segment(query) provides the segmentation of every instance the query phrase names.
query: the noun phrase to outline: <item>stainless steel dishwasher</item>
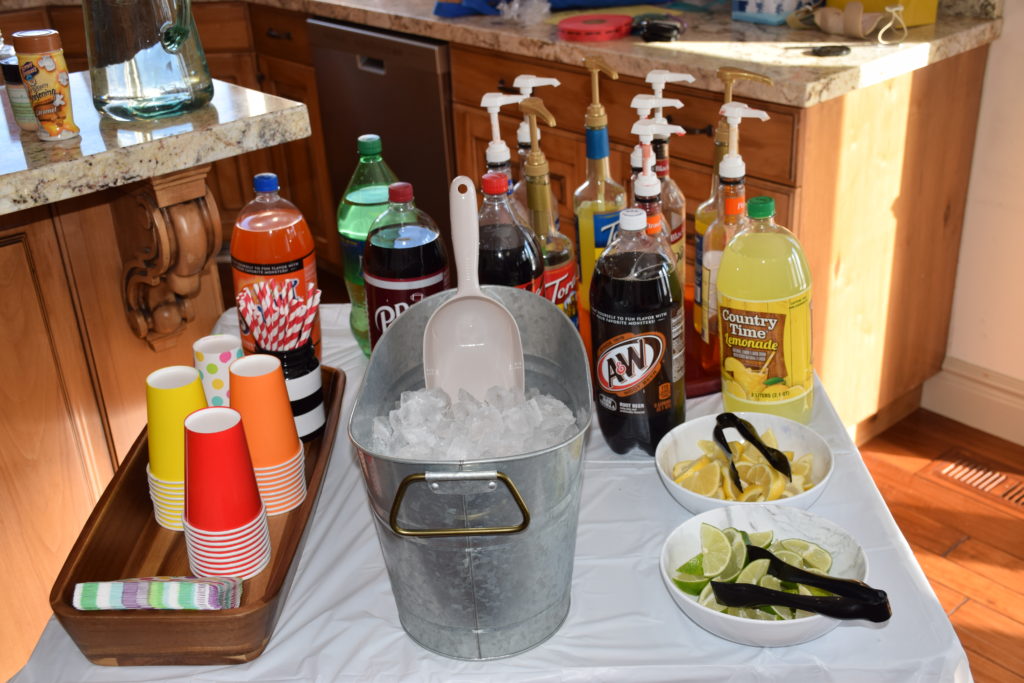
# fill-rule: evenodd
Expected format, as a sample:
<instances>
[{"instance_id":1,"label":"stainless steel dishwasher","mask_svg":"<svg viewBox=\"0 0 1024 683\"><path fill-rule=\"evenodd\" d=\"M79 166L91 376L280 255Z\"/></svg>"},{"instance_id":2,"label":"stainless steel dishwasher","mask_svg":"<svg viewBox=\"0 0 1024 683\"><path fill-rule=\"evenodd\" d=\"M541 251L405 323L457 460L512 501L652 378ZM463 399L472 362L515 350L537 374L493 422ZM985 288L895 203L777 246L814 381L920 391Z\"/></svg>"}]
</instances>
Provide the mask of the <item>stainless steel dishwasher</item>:
<instances>
[{"instance_id":1,"label":"stainless steel dishwasher","mask_svg":"<svg viewBox=\"0 0 1024 683\"><path fill-rule=\"evenodd\" d=\"M335 201L339 201L357 164L356 138L363 133L376 133L382 137L384 159L400 179L413 183L416 204L437 222L450 248L448 185L455 175L448 51L446 43L392 32L379 31L321 19L307 19L317 83L322 126Z\"/></svg>"}]
</instances>

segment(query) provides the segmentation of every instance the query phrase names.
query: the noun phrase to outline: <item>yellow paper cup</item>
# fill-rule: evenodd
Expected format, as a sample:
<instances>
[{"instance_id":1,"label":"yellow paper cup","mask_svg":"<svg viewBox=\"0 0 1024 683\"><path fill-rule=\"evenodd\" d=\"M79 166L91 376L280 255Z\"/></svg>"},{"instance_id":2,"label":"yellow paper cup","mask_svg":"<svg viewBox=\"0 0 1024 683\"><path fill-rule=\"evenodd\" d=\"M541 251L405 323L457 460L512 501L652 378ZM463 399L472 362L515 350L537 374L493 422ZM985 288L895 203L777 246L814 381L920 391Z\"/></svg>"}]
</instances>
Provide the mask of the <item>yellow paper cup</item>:
<instances>
[{"instance_id":1,"label":"yellow paper cup","mask_svg":"<svg viewBox=\"0 0 1024 683\"><path fill-rule=\"evenodd\" d=\"M171 482L184 481L184 418L195 411L206 407L206 400L199 374L195 367L181 366L169 366L151 373L146 380L149 468L154 477Z\"/></svg>"}]
</instances>

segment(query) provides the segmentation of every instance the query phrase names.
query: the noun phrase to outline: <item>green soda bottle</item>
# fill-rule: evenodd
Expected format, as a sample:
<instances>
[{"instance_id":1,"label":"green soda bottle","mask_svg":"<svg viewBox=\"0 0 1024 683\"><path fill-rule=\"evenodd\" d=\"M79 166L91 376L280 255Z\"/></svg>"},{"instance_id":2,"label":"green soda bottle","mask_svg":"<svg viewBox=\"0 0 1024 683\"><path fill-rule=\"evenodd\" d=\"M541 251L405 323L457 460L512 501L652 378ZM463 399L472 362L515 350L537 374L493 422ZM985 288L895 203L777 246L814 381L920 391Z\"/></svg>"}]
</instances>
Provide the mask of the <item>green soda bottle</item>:
<instances>
[{"instance_id":1,"label":"green soda bottle","mask_svg":"<svg viewBox=\"0 0 1024 683\"><path fill-rule=\"evenodd\" d=\"M343 255L345 284L352 306L350 321L351 330L364 354L369 356L371 347L370 343L365 288L362 272L362 261L367 234L371 224L388 206L388 186L398 180L381 156L382 146L380 137L375 134L364 134L357 139L359 162L339 204L337 215L337 221Z\"/></svg>"}]
</instances>

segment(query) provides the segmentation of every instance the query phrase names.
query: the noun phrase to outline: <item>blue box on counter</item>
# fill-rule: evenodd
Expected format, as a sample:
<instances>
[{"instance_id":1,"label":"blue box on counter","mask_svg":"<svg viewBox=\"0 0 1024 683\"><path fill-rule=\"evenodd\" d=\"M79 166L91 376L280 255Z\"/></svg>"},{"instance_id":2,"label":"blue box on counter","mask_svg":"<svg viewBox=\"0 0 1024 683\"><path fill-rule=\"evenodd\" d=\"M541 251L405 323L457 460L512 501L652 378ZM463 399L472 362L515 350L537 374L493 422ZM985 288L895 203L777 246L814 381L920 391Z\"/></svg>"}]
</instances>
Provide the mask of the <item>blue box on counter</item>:
<instances>
[{"instance_id":1,"label":"blue box on counter","mask_svg":"<svg viewBox=\"0 0 1024 683\"><path fill-rule=\"evenodd\" d=\"M811 0L732 0L732 20L744 21L772 25L781 25L785 23L788 15L800 7L812 4Z\"/></svg>"}]
</instances>

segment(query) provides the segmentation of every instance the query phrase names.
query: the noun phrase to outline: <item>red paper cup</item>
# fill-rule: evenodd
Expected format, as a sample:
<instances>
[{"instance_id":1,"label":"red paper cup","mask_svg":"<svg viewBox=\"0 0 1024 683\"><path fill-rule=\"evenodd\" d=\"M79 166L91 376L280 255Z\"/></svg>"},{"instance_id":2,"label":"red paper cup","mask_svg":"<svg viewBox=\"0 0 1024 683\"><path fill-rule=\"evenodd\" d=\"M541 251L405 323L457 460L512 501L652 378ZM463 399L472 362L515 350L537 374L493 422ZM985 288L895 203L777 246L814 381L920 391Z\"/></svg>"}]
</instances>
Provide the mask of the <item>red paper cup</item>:
<instances>
[{"instance_id":1,"label":"red paper cup","mask_svg":"<svg viewBox=\"0 0 1024 683\"><path fill-rule=\"evenodd\" d=\"M190 558L190 569L194 575L202 577L239 577L244 579L248 579L253 577L260 573L267 565L270 559L270 552L265 556L248 564L239 564L222 567L216 567L207 565L201 562L195 562Z\"/></svg>"},{"instance_id":2,"label":"red paper cup","mask_svg":"<svg viewBox=\"0 0 1024 683\"><path fill-rule=\"evenodd\" d=\"M269 536L268 526L264 523L248 530L228 538L220 537L208 537L194 532L191 528L186 526L184 530L187 542L212 551L223 550L250 544L265 536Z\"/></svg>"},{"instance_id":3,"label":"red paper cup","mask_svg":"<svg viewBox=\"0 0 1024 683\"><path fill-rule=\"evenodd\" d=\"M195 411L185 419L186 467L185 516L190 526L207 532L232 531L248 524L260 513L262 506L239 413L231 408L214 407Z\"/></svg>"},{"instance_id":4,"label":"red paper cup","mask_svg":"<svg viewBox=\"0 0 1024 683\"><path fill-rule=\"evenodd\" d=\"M264 553L268 553L270 549L269 536L248 545L232 550L214 551L206 550L195 545L187 544L187 551L190 557L205 565L216 566L245 563L251 562Z\"/></svg>"},{"instance_id":5,"label":"red paper cup","mask_svg":"<svg viewBox=\"0 0 1024 683\"><path fill-rule=\"evenodd\" d=\"M261 504L260 513L249 522L242 526L232 529L220 531L211 531L197 528L190 524L186 516L184 520L184 529L187 536L213 543L231 543L250 536L267 528L265 509Z\"/></svg>"}]
</instances>

